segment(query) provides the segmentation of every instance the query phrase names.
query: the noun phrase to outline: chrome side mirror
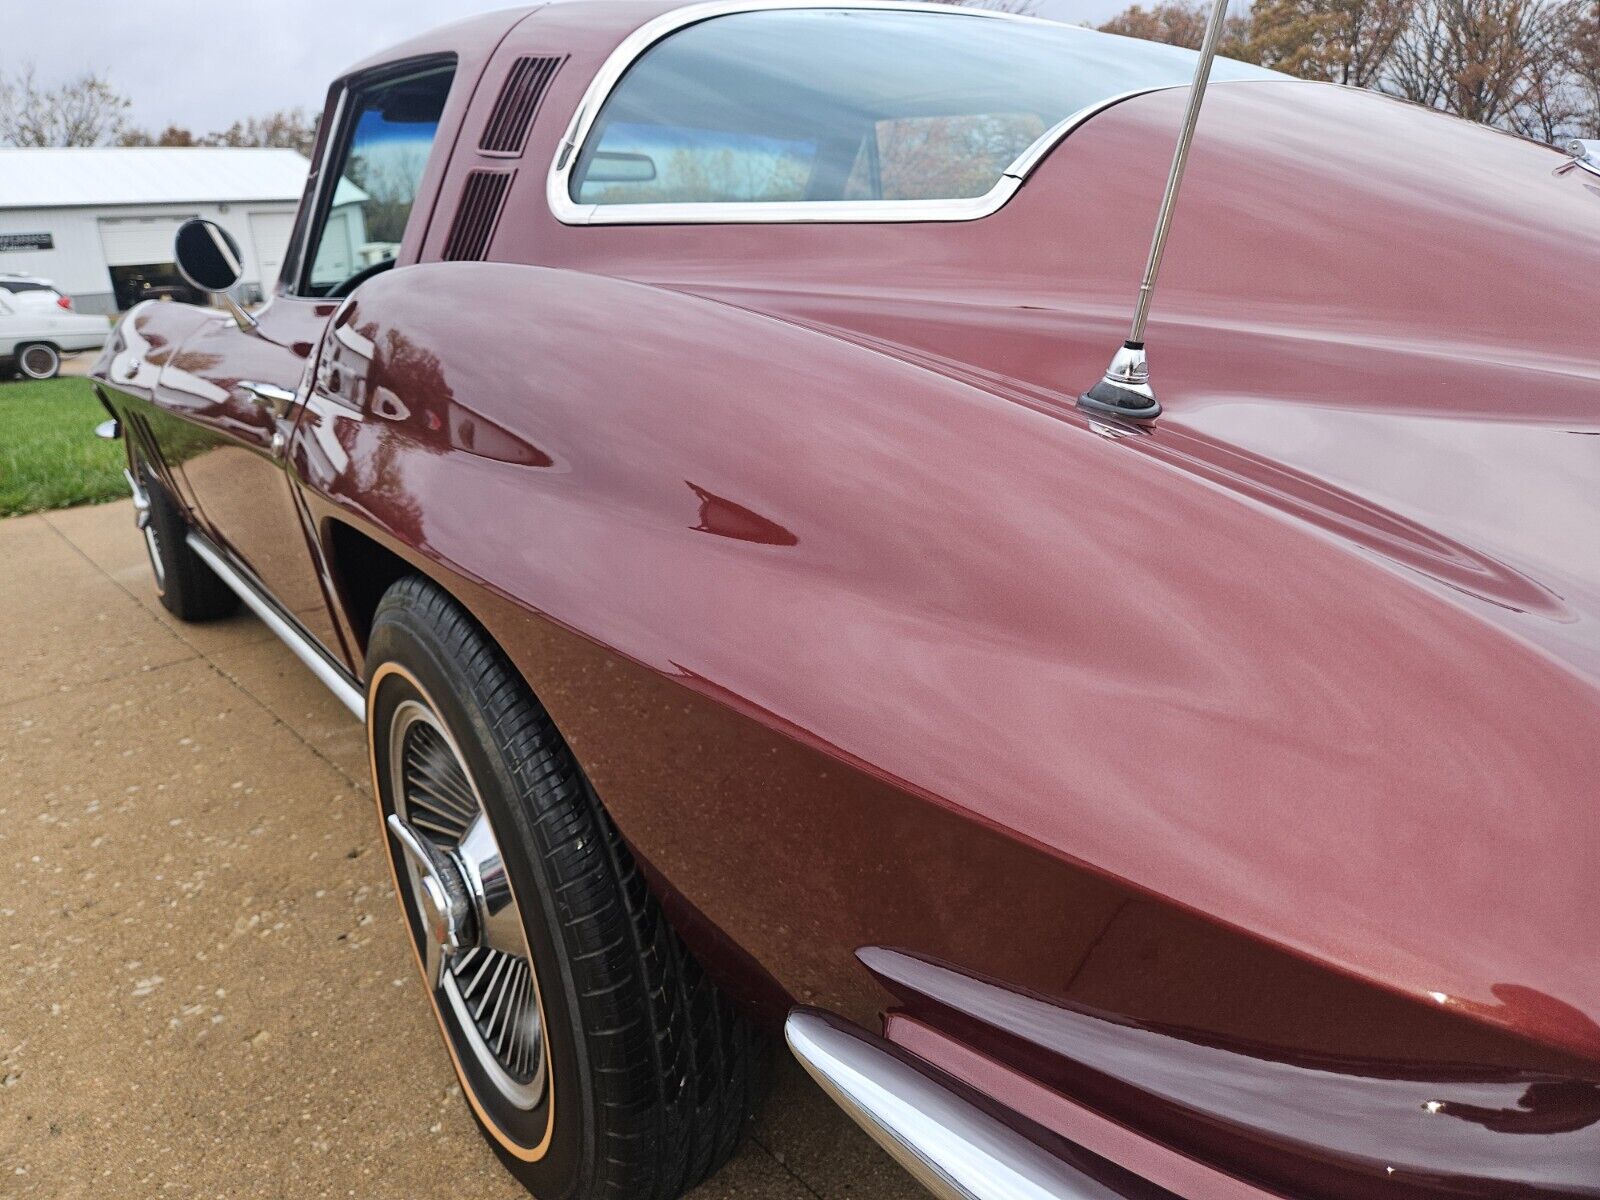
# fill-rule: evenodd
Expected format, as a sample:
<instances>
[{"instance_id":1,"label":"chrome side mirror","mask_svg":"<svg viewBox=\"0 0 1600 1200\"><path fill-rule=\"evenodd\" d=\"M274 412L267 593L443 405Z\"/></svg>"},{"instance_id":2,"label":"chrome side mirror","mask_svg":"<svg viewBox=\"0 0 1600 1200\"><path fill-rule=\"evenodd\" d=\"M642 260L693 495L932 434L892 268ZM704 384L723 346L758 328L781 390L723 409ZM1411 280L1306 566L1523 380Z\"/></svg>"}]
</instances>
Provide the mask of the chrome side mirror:
<instances>
[{"instance_id":1,"label":"chrome side mirror","mask_svg":"<svg viewBox=\"0 0 1600 1200\"><path fill-rule=\"evenodd\" d=\"M180 274L192 287L217 296L229 310L241 329L255 329L257 321L234 302L227 290L238 284L243 274L243 258L238 244L225 228L210 220L192 218L179 227L175 239L175 263Z\"/></svg>"}]
</instances>

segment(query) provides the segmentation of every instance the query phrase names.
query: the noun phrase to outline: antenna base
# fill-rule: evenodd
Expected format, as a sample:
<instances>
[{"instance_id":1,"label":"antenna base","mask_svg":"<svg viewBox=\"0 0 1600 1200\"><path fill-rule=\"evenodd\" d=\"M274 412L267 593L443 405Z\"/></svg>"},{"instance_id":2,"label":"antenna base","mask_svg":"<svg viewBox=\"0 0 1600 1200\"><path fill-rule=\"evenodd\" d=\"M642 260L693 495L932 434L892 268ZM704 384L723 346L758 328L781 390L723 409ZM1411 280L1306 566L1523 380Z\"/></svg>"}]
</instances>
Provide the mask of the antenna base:
<instances>
[{"instance_id":1,"label":"antenna base","mask_svg":"<svg viewBox=\"0 0 1600 1200\"><path fill-rule=\"evenodd\" d=\"M1148 369L1143 343L1126 342L1116 353L1101 380L1077 399L1078 407L1093 413L1133 420L1150 420L1160 415L1162 408L1148 382Z\"/></svg>"}]
</instances>

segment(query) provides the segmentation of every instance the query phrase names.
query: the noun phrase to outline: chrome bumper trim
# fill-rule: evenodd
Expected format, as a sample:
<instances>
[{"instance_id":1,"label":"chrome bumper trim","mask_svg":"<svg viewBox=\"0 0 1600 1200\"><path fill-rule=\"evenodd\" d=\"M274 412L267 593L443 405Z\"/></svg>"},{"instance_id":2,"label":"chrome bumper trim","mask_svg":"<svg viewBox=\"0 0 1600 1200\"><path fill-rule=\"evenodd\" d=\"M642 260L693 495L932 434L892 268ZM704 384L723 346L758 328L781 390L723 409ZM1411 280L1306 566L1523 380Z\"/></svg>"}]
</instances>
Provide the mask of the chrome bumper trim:
<instances>
[{"instance_id":1,"label":"chrome bumper trim","mask_svg":"<svg viewBox=\"0 0 1600 1200\"><path fill-rule=\"evenodd\" d=\"M908 1054L836 1017L797 1007L784 1023L787 1043L801 1064L837 1104L939 1200L1126 1200L1128 1194L1087 1175L951 1090Z\"/></svg>"},{"instance_id":2,"label":"chrome bumper trim","mask_svg":"<svg viewBox=\"0 0 1600 1200\"><path fill-rule=\"evenodd\" d=\"M365 721L365 698L357 684L298 629L283 617L269 600L227 560L220 550L199 532L191 530L186 539L188 545L240 598L263 622L359 720Z\"/></svg>"}]
</instances>

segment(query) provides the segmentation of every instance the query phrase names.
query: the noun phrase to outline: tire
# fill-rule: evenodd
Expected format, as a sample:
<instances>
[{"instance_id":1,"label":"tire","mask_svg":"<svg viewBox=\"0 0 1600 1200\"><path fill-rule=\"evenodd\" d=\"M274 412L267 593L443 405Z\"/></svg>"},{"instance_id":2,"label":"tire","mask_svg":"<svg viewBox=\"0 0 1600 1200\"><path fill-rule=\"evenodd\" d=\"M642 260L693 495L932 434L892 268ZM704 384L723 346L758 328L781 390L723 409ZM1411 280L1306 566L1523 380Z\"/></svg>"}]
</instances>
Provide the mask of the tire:
<instances>
[{"instance_id":1,"label":"tire","mask_svg":"<svg viewBox=\"0 0 1600 1200\"><path fill-rule=\"evenodd\" d=\"M50 379L58 375L62 358L56 347L47 343L32 343L17 347L16 354L17 370L23 378L39 381Z\"/></svg>"},{"instance_id":2,"label":"tire","mask_svg":"<svg viewBox=\"0 0 1600 1200\"><path fill-rule=\"evenodd\" d=\"M667 924L637 867L555 727L511 663L464 611L434 583L412 576L393 585L378 604L369 639L367 720L380 816L403 915L441 1032L479 1128L508 1169L542 1200L668 1200L700 1182L732 1155L750 1115L760 1054L751 1029L716 990ZM532 986L511 984L509 1001L490 1000L495 976L512 978L518 953L525 954ZM469 879L494 879L493 861L483 869L485 844L504 860L500 898L491 882L474 891ZM407 838L425 838L430 846L408 850ZM452 941L461 948L449 956L436 949Z\"/></svg>"},{"instance_id":3,"label":"tire","mask_svg":"<svg viewBox=\"0 0 1600 1200\"><path fill-rule=\"evenodd\" d=\"M160 601L173 615L187 622L197 622L228 616L238 609L238 597L187 544L188 524L177 504L144 461L135 458L134 469L140 487L135 490L135 503L140 512L140 524Z\"/></svg>"}]
</instances>

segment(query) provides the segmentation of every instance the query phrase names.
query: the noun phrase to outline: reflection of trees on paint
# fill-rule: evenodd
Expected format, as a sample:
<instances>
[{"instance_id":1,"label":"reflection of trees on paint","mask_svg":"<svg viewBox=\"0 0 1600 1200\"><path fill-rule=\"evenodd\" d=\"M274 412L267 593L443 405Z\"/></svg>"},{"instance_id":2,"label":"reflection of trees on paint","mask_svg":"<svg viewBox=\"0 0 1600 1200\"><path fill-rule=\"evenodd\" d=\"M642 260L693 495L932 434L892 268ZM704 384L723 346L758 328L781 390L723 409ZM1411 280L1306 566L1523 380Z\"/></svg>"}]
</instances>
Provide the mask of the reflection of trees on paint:
<instances>
[{"instance_id":1,"label":"reflection of trees on paint","mask_svg":"<svg viewBox=\"0 0 1600 1200\"><path fill-rule=\"evenodd\" d=\"M427 428L433 432L443 428L454 400L453 392L446 380L442 364L437 354L417 344L399 330L391 328L383 332L383 347L377 358L382 379L396 394L404 397L409 412L414 416L423 414Z\"/></svg>"},{"instance_id":2,"label":"reflection of trees on paint","mask_svg":"<svg viewBox=\"0 0 1600 1200\"><path fill-rule=\"evenodd\" d=\"M426 163L427 147L419 144L385 145L380 152L352 153L345 171L346 179L367 193L368 198L362 205L368 240L374 242L401 242L408 216L416 198L418 185Z\"/></svg>"}]
</instances>

